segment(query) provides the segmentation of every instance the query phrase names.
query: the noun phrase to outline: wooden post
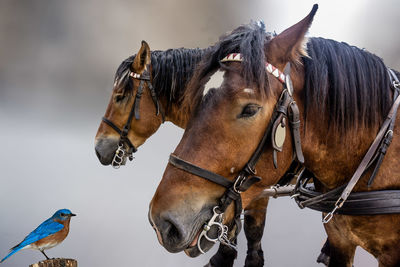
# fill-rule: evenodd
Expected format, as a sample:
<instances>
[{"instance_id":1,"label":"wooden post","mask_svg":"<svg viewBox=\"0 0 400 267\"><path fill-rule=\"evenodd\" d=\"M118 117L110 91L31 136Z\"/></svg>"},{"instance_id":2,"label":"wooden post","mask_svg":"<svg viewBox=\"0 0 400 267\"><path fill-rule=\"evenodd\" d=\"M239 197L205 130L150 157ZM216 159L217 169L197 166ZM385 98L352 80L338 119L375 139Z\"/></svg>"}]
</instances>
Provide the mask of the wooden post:
<instances>
[{"instance_id":1,"label":"wooden post","mask_svg":"<svg viewBox=\"0 0 400 267\"><path fill-rule=\"evenodd\" d=\"M55 258L57 259L52 259L41 261L37 263L31 265L28 267L77 267L77 261L73 259Z\"/></svg>"}]
</instances>

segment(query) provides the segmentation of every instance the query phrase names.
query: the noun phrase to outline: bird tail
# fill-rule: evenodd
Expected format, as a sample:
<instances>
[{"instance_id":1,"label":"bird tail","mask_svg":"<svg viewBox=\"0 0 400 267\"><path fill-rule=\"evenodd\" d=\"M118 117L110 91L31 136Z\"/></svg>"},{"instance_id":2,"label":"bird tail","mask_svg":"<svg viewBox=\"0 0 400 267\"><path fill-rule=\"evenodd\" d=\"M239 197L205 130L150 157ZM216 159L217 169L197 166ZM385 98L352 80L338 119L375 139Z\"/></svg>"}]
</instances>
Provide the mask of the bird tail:
<instances>
[{"instance_id":1,"label":"bird tail","mask_svg":"<svg viewBox=\"0 0 400 267\"><path fill-rule=\"evenodd\" d=\"M21 244L19 244L17 245L10 249L10 250L9 254L4 257L0 262L1 263L5 261L5 260L11 256L25 247L26 246L21 246Z\"/></svg>"}]
</instances>

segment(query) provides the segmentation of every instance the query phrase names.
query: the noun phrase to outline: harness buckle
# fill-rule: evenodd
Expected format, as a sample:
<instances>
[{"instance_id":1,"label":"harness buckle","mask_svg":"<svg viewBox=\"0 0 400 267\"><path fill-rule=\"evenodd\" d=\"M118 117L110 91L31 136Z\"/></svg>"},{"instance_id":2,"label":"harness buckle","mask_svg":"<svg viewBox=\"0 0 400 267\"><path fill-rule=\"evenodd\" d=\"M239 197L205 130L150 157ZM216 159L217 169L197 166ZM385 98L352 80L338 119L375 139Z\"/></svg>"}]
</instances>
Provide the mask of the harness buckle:
<instances>
[{"instance_id":1,"label":"harness buckle","mask_svg":"<svg viewBox=\"0 0 400 267\"><path fill-rule=\"evenodd\" d=\"M391 135L393 135L393 130L389 129L386 133L384 137L385 139L389 137Z\"/></svg>"},{"instance_id":2,"label":"harness buckle","mask_svg":"<svg viewBox=\"0 0 400 267\"><path fill-rule=\"evenodd\" d=\"M335 212L336 212L336 210L342 207L345 201L346 200L341 197L336 201L335 206L332 211L327 214L322 220L323 223L325 224L329 222L333 217Z\"/></svg>"},{"instance_id":3,"label":"harness buckle","mask_svg":"<svg viewBox=\"0 0 400 267\"><path fill-rule=\"evenodd\" d=\"M241 186L245 179L245 176L242 174L240 174L235 181L233 187L233 189L236 193L240 194L243 192L238 188Z\"/></svg>"},{"instance_id":4,"label":"harness buckle","mask_svg":"<svg viewBox=\"0 0 400 267\"><path fill-rule=\"evenodd\" d=\"M252 167L248 165L250 164L246 164L246 171L247 171L252 175L256 175L257 173L256 169L254 168L256 167Z\"/></svg>"}]
</instances>

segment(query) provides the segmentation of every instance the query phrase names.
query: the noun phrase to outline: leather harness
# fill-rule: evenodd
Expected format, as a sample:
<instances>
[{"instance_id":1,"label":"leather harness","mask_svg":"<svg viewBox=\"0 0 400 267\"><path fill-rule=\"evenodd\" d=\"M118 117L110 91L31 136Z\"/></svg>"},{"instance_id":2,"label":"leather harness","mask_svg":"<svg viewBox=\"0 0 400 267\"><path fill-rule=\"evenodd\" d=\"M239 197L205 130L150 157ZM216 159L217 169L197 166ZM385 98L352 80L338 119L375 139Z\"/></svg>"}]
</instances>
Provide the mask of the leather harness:
<instances>
[{"instance_id":1,"label":"leather harness","mask_svg":"<svg viewBox=\"0 0 400 267\"><path fill-rule=\"evenodd\" d=\"M226 188L225 192L220 199L218 206L213 207L214 214L209 222L205 224L199 237L197 245L201 253L204 253L201 247L200 243L203 236L208 240L212 242L219 241L234 248L236 238L240 231L241 227L240 215L242 211L241 193L245 191L251 186L262 179L256 175L255 166L263 152L266 144L270 136L275 136L272 133L276 131L278 127L285 127L285 118L289 118L292 136L294 143L294 153L298 162L303 163L304 157L301 148L301 143L299 130L300 124L300 119L299 110L296 103L293 98L293 89L290 77L290 63L286 66L284 74L267 62L266 70L272 74L282 82L284 86L283 90L274 109L271 119L267 126L263 136L256 149L247 163L239 173L237 177L232 181L220 175L195 165L182 159L172 153L169 159L169 163L175 167L210 181ZM229 240L227 237L227 227L222 223L223 215L227 208L233 201L235 204L235 213L233 222L236 226L234 237ZM242 61L241 54L230 54L220 62L238 61ZM219 228L218 238L212 238L208 237L207 233L213 225L217 225ZM283 142L280 147L274 144L274 163L276 167L276 150L280 151L283 145Z\"/></svg>"},{"instance_id":2,"label":"leather harness","mask_svg":"<svg viewBox=\"0 0 400 267\"><path fill-rule=\"evenodd\" d=\"M279 192L285 192L281 195L289 195L285 190L276 190L280 185L289 183L293 178L297 178L297 184L291 195L301 208L307 207L324 212L329 212L322 222L327 223L335 213L356 215L363 214L377 214L400 213L400 190L387 190L364 192L351 192L365 171L375 163L375 167L368 184L372 183L382 162L384 156L393 136L393 130L400 99L399 94L400 82L392 70L388 70L394 92L393 95L394 103L377 136L348 184L323 194L313 190L312 185L308 184L309 180L315 176L303 166L304 158L301 147L300 129L300 116L298 107L292 96L293 88L290 76L290 64L286 65L284 74L270 64L266 62L266 70L273 75L283 83L284 88L275 107L270 121L259 144L249 160L233 181L179 158L171 153L169 163L180 169L227 188L220 200L218 205L213 208L214 214L209 222L205 224L197 242L198 249L203 253L200 242L203 237L212 242L219 241L233 247L241 227L240 216L242 210L241 193L247 190L252 185L260 181L260 177L256 176L255 166L264 150L269 137L272 141L274 165L277 169L276 152L282 150L283 142L277 143L274 137L280 127L285 127L285 119L289 117L295 158L285 174L274 188L277 193L275 197L280 196ZM223 215L227 208L233 201L235 205L234 222L236 229L233 239L227 240L227 227L222 223ZM242 61L242 55L237 53L226 56L221 62ZM209 238L207 233L213 225L217 225L220 230L218 238Z\"/></svg>"},{"instance_id":3,"label":"leather harness","mask_svg":"<svg viewBox=\"0 0 400 267\"><path fill-rule=\"evenodd\" d=\"M400 104L400 82L398 78L392 70L388 69L389 76L391 81L391 86L393 90L393 104L378 133L370 147L348 183L339 187L322 194L316 191L313 185L307 183L315 176L309 172L305 175L299 174L293 196L300 208L306 207L323 212L329 212L323 219L324 224L329 222L335 213L351 215L367 215L400 213L400 190L383 190L363 192L352 192L354 187L366 171L375 164L375 166L368 181L368 187L371 185L382 163L384 157L393 137L393 132L397 111Z\"/></svg>"},{"instance_id":4,"label":"leather harness","mask_svg":"<svg viewBox=\"0 0 400 267\"><path fill-rule=\"evenodd\" d=\"M130 72L129 76L135 79L140 80L139 86L136 94L135 99L128 117L127 121L121 130L115 123L105 117L102 117L102 121L104 122L117 132L120 136L118 147L116 151L112 162L112 166L118 169L123 163L127 156L132 162L133 158L133 154L138 150L133 144L128 137L128 135L133 117L137 120L141 119L140 118L140 102L143 91L145 82L148 87L154 104L156 108L156 114L157 116L161 113L163 123L165 120L165 115L160 105L154 88L152 85L150 78L150 74L147 66L143 73L141 74Z\"/></svg>"}]
</instances>

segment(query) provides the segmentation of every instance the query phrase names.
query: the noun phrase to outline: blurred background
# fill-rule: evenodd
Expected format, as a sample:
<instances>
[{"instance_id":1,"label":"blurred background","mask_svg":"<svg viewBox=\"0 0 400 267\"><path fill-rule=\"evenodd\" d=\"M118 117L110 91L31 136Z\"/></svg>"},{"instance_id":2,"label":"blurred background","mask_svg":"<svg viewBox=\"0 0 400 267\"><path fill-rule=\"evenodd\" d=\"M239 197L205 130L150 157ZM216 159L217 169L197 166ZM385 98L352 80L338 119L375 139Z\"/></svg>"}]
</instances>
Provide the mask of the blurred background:
<instances>
[{"instance_id":1,"label":"blurred background","mask_svg":"<svg viewBox=\"0 0 400 267\"><path fill-rule=\"evenodd\" d=\"M148 205L161 177L169 155L179 141L183 131L168 122L138 150L135 161L118 170L101 166L94 153L94 137L109 100L115 71L122 60L138 51L141 40L147 40L152 50L185 47L206 47L214 43L220 35L252 20L264 19L268 31L280 32L303 18L310 10L315 1L281 0L277 1L263 0L183 0L110 1L102 0L0 0L0 7L0 210L0 258L5 256L9 248L21 241L26 235L58 209L67 207L79 216L72 218L70 236L59 246L47 252L50 257L69 257L77 259L80 266L203 266L217 249L192 260L183 253L171 254L160 246L147 219ZM388 66L400 69L400 36L398 32L400 5L398 0L349 0L322 1L310 31L310 36L320 36L346 42L367 49L383 58ZM325 237L320 214L309 210L300 210L289 198L270 201L263 245L267 266L320 266L315 261ZM8 259L3 266L27 266L43 258L40 252L24 250ZM361 250L357 250L355 266L377 266L376 259ZM239 255L234 266L243 266L247 243L242 232L239 242Z\"/></svg>"}]
</instances>

